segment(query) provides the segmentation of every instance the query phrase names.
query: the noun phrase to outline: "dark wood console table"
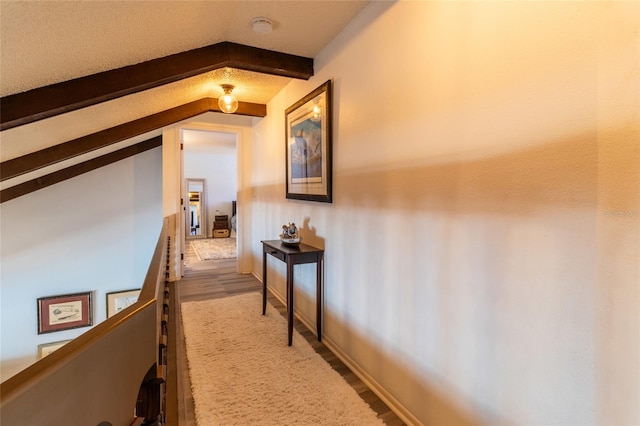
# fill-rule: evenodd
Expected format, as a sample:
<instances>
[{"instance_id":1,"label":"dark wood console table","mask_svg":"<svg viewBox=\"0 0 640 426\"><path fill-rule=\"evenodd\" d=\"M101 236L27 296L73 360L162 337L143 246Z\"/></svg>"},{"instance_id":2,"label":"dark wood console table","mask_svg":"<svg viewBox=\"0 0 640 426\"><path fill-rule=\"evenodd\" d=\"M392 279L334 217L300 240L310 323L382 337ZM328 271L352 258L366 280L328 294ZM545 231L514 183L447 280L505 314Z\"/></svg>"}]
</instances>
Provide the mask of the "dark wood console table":
<instances>
[{"instance_id":1,"label":"dark wood console table","mask_svg":"<svg viewBox=\"0 0 640 426\"><path fill-rule=\"evenodd\" d=\"M313 247L302 243L297 246L284 245L280 240L268 240L262 241L263 247L263 316L266 312L267 290L267 253L286 263L287 267L286 274L286 301L288 317L288 346L292 345L294 303L293 298L294 291L293 286L294 281L293 266L299 264L316 263L316 285L317 289L316 300L316 313L317 335L319 342L321 338L322 310L322 279L324 250Z\"/></svg>"}]
</instances>

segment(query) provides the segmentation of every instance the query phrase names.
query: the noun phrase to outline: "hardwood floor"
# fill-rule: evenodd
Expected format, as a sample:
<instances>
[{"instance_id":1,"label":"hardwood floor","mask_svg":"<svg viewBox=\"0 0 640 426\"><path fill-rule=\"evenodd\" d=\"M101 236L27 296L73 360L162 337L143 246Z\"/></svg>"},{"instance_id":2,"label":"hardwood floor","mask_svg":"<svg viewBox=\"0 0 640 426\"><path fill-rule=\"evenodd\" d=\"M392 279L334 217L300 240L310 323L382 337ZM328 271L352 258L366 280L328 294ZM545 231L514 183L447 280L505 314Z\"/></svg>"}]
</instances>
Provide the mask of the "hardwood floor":
<instances>
[{"instance_id":1,"label":"hardwood floor","mask_svg":"<svg viewBox=\"0 0 640 426\"><path fill-rule=\"evenodd\" d=\"M252 275L236 274L236 259L199 261L188 243L185 255L185 274L182 280L170 285L171 292L170 323L168 353L169 360L167 382L167 415L166 424L170 426L195 426L194 403L191 393L184 339L180 317L180 302L203 300L250 292L261 292L262 284ZM356 391L387 425L396 426L404 424L398 416L381 400L323 344L317 341L316 336L299 321L295 321L295 327L310 344ZM268 301L286 318L286 308L274 295L268 294Z\"/></svg>"}]
</instances>

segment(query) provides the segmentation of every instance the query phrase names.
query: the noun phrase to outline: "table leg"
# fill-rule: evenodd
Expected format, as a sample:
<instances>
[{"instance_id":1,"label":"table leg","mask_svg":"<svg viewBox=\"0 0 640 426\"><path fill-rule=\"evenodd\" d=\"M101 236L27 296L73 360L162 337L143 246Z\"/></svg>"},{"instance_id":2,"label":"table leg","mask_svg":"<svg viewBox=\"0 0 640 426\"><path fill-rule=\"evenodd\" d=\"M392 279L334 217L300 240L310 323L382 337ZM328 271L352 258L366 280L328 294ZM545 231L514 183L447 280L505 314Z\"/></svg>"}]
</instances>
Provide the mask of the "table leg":
<instances>
[{"instance_id":1,"label":"table leg","mask_svg":"<svg viewBox=\"0 0 640 426\"><path fill-rule=\"evenodd\" d=\"M317 333L317 337L318 341L321 341L322 313L322 284L323 256L320 252L317 259L317 270L316 283L317 289L316 302L316 313Z\"/></svg>"},{"instance_id":2,"label":"table leg","mask_svg":"<svg viewBox=\"0 0 640 426\"><path fill-rule=\"evenodd\" d=\"M263 291L262 310L262 314L265 315L266 311L267 289L267 255L266 251L263 250L263 271L262 269L263 275Z\"/></svg>"},{"instance_id":3,"label":"table leg","mask_svg":"<svg viewBox=\"0 0 640 426\"><path fill-rule=\"evenodd\" d=\"M293 273L293 265L290 259L287 263L287 276L286 280L287 292L287 300L288 322L288 345L291 346L292 345L293 325L294 299L294 293L293 284L294 280Z\"/></svg>"}]
</instances>

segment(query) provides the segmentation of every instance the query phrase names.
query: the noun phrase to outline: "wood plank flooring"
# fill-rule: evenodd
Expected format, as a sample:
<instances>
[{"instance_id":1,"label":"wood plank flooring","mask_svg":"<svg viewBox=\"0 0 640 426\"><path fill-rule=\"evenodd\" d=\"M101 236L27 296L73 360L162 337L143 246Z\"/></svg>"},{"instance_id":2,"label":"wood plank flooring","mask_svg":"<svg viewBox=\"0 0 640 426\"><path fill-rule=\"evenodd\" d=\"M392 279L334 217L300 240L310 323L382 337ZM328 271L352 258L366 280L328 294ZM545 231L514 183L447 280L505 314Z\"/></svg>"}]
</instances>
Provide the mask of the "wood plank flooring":
<instances>
[{"instance_id":1,"label":"wood plank flooring","mask_svg":"<svg viewBox=\"0 0 640 426\"><path fill-rule=\"evenodd\" d=\"M170 426L195 426L194 404L189 380L184 338L180 316L180 302L203 300L223 297L250 292L261 292L262 284L252 275L236 274L236 259L199 261L188 243L185 255L185 274L182 280L170 285L171 293L170 322L168 354L169 360L167 383L167 415L166 424ZM317 337L300 322L296 320L295 327L310 344L356 391L387 425L396 426L404 424L396 414L352 372L322 343L317 341ZM286 318L286 308L274 295L268 294L268 301Z\"/></svg>"}]
</instances>

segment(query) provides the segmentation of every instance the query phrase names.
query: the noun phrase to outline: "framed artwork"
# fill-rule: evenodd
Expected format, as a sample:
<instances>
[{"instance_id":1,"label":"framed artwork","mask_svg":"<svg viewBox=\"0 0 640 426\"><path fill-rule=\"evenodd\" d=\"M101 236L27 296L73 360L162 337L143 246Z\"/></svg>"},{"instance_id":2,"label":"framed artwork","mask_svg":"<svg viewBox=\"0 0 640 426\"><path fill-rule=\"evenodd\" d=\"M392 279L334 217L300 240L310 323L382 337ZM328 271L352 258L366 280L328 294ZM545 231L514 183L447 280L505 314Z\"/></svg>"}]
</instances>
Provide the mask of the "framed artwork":
<instances>
[{"instance_id":1,"label":"framed artwork","mask_svg":"<svg viewBox=\"0 0 640 426\"><path fill-rule=\"evenodd\" d=\"M44 297L37 299L38 316L38 334L46 333L76 328L88 326L91 326L93 322L92 307L92 292L86 292L84 293L72 294Z\"/></svg>"},{"instance_id":2,"label":"framed artwork","mask_svg":"<svg viewBox=\"0 0 640 426\"><path fill-rule=\"evenodd\" d=\"M286 198L332 203L332 82L329 80L285 110L286 132Z\"/></svg>"},{"instance_id":3,"label":"framed artwork","mask_svg":"<svg viewBox=\"0 0 640 426\"><path fill-rule=\"evenodd\" d=\"M106 297L107 299L107 317L109 318L124 309L133 304L137 302L140 293L140 289L134 289L128 290L107 293Z\"/></svg>"},{"instance_id":4,"label":"framed artwork","mask_svg":"<svg viewBox=\"0 0 640 426\"><path fill-rule=\"evenodd\" d=\"M38 359L41 359L48 355L52 353L63 346L67 343L71 341L72 340L66 340L64 341L54 342L50 343L42 344L38 346Z\"/></svg>"}]
</instances>

